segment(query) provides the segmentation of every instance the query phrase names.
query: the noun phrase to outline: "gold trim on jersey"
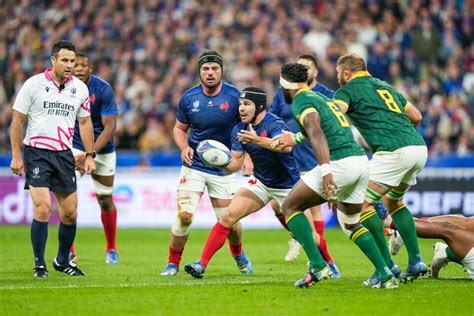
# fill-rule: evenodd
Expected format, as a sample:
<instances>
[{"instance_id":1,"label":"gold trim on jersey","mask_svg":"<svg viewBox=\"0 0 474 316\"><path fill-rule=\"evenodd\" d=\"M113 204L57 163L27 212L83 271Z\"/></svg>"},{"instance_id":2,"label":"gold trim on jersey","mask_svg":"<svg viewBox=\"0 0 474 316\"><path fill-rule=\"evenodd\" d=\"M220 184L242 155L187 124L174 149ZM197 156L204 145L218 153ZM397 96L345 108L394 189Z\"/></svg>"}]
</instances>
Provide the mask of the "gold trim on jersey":
<instances>
[{"instance_id":1,"label":"gold trim on jersey","mask_svg":"<svg viewBox=\"0 0 474 316\"><path fill-rule=\"evenodd\" d=\"M358 71L352 75L351 80L358 77L368 76L372 76L371 75L368 71Z\"/></svg>"},{"instance_id":2,"label":"gold trim on jersey","mask_svg":"<svg viewBox=\"0 0 474 316\"><path fill-rule=\"evenodd\" d=\"M349 106L345 101L338 99L334 99L334 103L335 102L339 105L343 105L347 110L349 107Z\"/></svg>"},{"instance_id":3,"label":"gold trim on jersey","mask_svg":"<svg viewBox=\"0 0 474 316\"><path fill-rule=\"evenodd\" d=\"M315 108L308 108L306 109L300 114L299 121L302 126L304 126L303 121L305 116L310 113L317 112Z\"/></svg>"},{"instance_id":4,"label":"gold trim on jersey","mask_svg":"<svg viewBox=\"0 0 474 316\"><path fill-rule=\"evenodd\" d=\"M300 93L304 92L308 92L311 91L309 87L304 87L306 88L301 88L296 92L295 97Z\"/></svg>"},{"instance_id":5,"label":"gold trim on jersey","mask_svg":"<svg viewBox=\"0 0 474 316\"><path fill-rule=\"evenodd\" d=\"M408 101L404 107L405 113L410 106L412 104L409 102Z\"/></svg>"}]
</instances>

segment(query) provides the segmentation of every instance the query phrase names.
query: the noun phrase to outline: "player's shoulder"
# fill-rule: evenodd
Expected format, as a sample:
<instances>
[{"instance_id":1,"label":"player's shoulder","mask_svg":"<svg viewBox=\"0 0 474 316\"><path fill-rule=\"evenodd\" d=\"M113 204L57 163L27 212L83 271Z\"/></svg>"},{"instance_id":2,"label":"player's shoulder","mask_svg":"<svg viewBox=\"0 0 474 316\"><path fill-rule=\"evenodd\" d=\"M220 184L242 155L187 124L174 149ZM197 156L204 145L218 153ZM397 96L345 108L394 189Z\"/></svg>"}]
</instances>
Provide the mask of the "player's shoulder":
<instances>
[{"instance_id":1,"label":"player's shoulder","mask_svg":"<svg viewBox=\"0 0 474 316\"><path fill-rule=\"evenodd\" d=\"M264 120L270 122L284 122L281 118L274 114L273 113L267 112L265 116L264 115Z\"/></svg>"},{"instance_id":2,"label":"player's shoulder","mask_svg":"<svg viewBox=\"0 0 474 316\"><path fill-rule=\"evenodd\" d=\"M236 87L228 83L223 81L222 84L222 91L223 93L234 97L239 98L240 92L240 90Z\"/></svg>"},{"instance_id":3,"label":"player's shoulder","mask_svg":"<svg viewBox=\"0 0 474 316\"><path fill-rule=\"evenodd\" d=\"M90 86L93 86L97 88L98 89L103 90L107 89L112 88L110 84L105 80L95 75L91 75L89 83Z\"/></svg>"},{"instance_id":4,"label":"player's shoulder","mask_svg":"<svg viewBox=\"0 0 474 316\"><path fill-rule=\"evenodd\" d=\"M195 86L194 86L185 91L182 96L181 99L184 99L201 94L202 94L202 88L200 84Z\"/></svg>"},{"instance_id":5,"label":"player's shoulder","mask_svg":"<svg viewBox=\"0 0 474 316\"><path fill-rule=\"evenodd\" d=\"M333 90L318 82L315 86L313 90L313 91L318 92L329 98L332 98L334 94L334 92Z\"/></svg>"},{"instance_id":6,"label":"player's shoulder","mask_svg":"<svg viewBox=\"0 0 474 316\"><path fill-rule=\"evenodd\" d=\"M87 86L83 81L78 78L74 76L73 75L71 79L73 87L77 89L83 93L89 94L89 91Z\"/></svg>"}]
</instances>

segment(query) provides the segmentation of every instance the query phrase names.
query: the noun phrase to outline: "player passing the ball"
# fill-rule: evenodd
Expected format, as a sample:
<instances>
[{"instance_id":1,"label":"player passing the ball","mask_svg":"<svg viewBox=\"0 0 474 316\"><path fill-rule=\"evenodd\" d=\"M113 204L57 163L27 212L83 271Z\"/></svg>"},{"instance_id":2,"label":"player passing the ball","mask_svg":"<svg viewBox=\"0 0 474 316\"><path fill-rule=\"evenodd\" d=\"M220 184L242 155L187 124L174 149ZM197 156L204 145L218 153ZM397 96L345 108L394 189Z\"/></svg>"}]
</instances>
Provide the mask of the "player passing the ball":
<instances>
[{"instance_id":1,"label":"player passing the ball","mask_svg":"<svg viewBox=\"0 0 474 316\"><path fill-rule=\"evenodd\" d=\"M212 229L210 233L199 261L185 265L185 271L196 278L202 278L211 258L223 245L233 226L242 218L261 209L273 198L280 206L286 196L299 178L297 167L290 148L280 149L275 149L271 147L273 137L281 134L284 130L288 131L287 125L279 118L272 114L266 112L266 93L261 89L253 87L243 88L239 102L239 111L242 122L235 126L232 131L232 145L231 149L232 159L224 169L229 172L235 172L241 169L245 153L249 154L254 164L254 175L255 179L251 179L244 187L240 188L232 200L227 210Z\"/></svg>"}]
</instances>

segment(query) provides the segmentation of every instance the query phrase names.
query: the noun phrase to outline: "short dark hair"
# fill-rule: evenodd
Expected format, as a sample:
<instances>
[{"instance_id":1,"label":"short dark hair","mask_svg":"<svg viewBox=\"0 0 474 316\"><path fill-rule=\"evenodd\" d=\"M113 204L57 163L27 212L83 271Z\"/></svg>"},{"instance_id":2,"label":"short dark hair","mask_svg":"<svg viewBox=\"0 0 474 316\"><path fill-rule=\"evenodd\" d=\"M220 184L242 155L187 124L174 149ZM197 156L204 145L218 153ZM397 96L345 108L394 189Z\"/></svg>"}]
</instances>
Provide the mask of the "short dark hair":
<instances>
[{"instance_id":1,"label":"short dark hair","mask_svg":"<svg viewBox=\"0 0 474 316\"><path fill-rule=\"evenodd\" d=\"M89 61L90 59L90 58L89 54L88 54L84 52L76 52L76 57L80 57L87 58Z\"/></svg>"},{"instance_id":2,"label":"short dark hair","mask_svg":"<svg viewBox=\"0 0 474 316\"><path fill-rule=\"evenodd\" d=\"M297 63L289 63L282 66L281 75L284 79L290 82L307 82L308 78L308 67Z\"/></svg>"},{"instance_id":3,"label":"short dark hair","mask_svg":"<svg viewBox=\"0 0 474 316\"><path fill-rule=\"evenodd\" d=\"M360 55L353 53L347 53L347 54L340 56L337 61L337 65L341 68L344 69L348 69L353 72L360 71L366 71L367 69L365 61Z\"/></svg>"},{"instance_id":4,"label":"short dark hair","mask_svg":"<svg viewBox=\"0 0 474 316\"><path fill-rule=\"evenodd\" d=\"M76 50L74 44L70 41L63 40L59 40L53 44L52 50L51 52L53 56L57 56L58 52L62 49L66 49L71 51L76 52Z\"/></svg>"},{"instance_id":5,"label":"short dark hair","mask_svg":"<svg viewBox=\"0 0 474 316\"><path fill-rule=\"evenodd\" d=\"M314 64L315 68L318 68L318 63L316 57L312 56L314 55L307 54L303 54L303 55L298 56L296 60L303 59L308 60Z\"/></svg>"}]
</instances>

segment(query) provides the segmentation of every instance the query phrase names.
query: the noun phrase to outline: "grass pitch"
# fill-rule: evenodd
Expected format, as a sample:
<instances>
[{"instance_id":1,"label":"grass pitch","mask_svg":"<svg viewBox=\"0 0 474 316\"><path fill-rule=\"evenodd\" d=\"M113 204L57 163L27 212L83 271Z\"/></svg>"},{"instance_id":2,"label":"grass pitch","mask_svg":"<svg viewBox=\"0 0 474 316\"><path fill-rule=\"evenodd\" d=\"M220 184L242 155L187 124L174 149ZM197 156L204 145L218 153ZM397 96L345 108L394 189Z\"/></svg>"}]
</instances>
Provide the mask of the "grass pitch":
<instances>
[{"instance_id":1,"label":"grass pitch","mask_svg":"<svg viewBox=\"0 0 474 316\"><path fill-rule=\"evenodd\" d=\"M71 277L54 271L50 263L57 251L57 227L50 227L46 252L49 274L48 279L36 279L32 277L33 260L28 226L0 226L0 315L25 314L87 315L104 314L209 315L389 315L474 315L474 281L470 281L461 266L452 263L440 273L441 280L422 278L411 284L401 284L399 289L393 290L370 289L362 286L361 282L372 274L372 267L364 256L339 229L328 230L326 234L330 251L342 272L342 279L321 282L308 289L298 289L293 286L294 281L306 273L306 257L303 252L295 262L284 262L284 256L287 250L288 234L282 230L256 231L248 230L244 232L244 249L254 263L254 274L241 276L226 246L220 250L211 262L202 281L194 279L182 270L177 277L160 277L159 274L167 262L168 230L137 229L121 229L118 233L118 244L121 264L113 266L105 264L105 240L101 229L78 229L76 247L79 258L79 267L87 273L87 277ZM182 265L198 259L208 234L208 230L192 230L184 255ZM423 255L427 262L431 261L433 240L420 240ZM403 250L395 259L403 269L406 263L406 254Z\"/></svg>"}]
</instances>

